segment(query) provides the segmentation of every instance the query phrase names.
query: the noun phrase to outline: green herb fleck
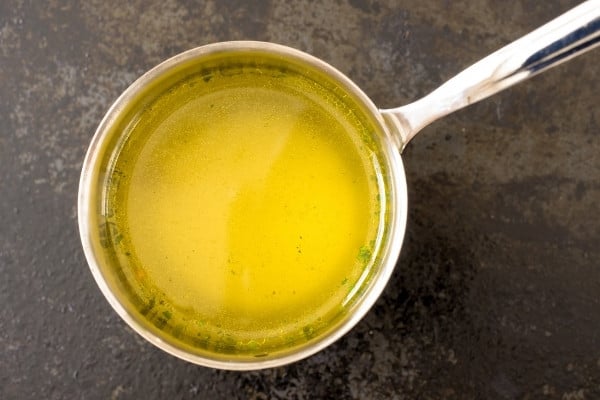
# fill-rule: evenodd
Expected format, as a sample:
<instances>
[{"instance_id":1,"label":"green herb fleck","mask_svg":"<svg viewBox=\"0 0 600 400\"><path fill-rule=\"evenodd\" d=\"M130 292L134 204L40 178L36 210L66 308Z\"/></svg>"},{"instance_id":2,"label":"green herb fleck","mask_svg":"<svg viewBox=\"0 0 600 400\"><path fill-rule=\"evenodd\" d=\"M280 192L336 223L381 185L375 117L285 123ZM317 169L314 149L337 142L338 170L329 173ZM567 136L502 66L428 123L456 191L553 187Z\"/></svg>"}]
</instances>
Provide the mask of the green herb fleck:
<instances>
[{"instance_id":1,"label":"green herb fleck","mask_svg":"<svg viewBox=\"0 0 600 400\"><path fill-rule=\"evenodd\" d=\"M234 354L237 349L237 343L234 338L227 334L223 334L219 340L215 341L214 347L217 351L221 351L227 354Z\"/></svg>"},{"instance_id":2,"label":"green herb fleck","mask_svg":"<svg viewBox=\"0 0 600 400\"><path fill-rule=\"evenodd\" d=\"M115 245L117 245L122 241L123 237L123 235L119 233L114 237L113 241Z\"/></svg>"},{"instance_id":3,"label":"green herb fleck","mask_svg":"<svg viewBox=\"0 0 600 400\"><path fill-rule=\"evenodd\" d=\"M154 308L155 304L155 299L154 297L149 300L148 304L143 307L140 311L141 314L144 315L148 314L148 312Z\"/></svg>"},{"instance_id":4,"label":"green herb fleck","mask_svg":"<svg viewBox=\"0 0 600 400\"><path fill-rule=\"evenodd\" d=\"M99 229L100 242L101 246L105 248L109 248L113 245L117 245L123 238L117 227L115 223L107 221L107 222L100 224Z\"/></svg>"},{"instance_id":5,"label":"green herb fleck","mask_svg":"<svg viewBox=\"0 0 600 400\"><path fill-rule=\"evenodd\" d=\"M194 343L199 347L204 349L208 348L211 337L209 334L207 334L199 333L197 338L194 338Z\"/></svg>"},{"instance_id":6,"label":"green herb fleck","mask_svg":"<svg viewBox=\"0 0 600 400\"><path fill-rule=\"evenodd\" d=\"M154 320L154 325L158 328L162 330L165 326L167 323L167 319L166 319L162 317L159 317Z\"/></svg>"},{"instance_id":7,"label":"green herb fleck","mask_svg":"<svg viewBox=\"0 0 600 400\"><path fill-rule=\"evenodd\" d=\"M359 250L357 258L359 261L366 264L370 259L372 254L370 248L367 246L362 246Z\"/></svg>"},{"instance_id":8,"label":"green herb fleck","mask_svg":"<svg viewBox=\"0 0 600 400\"><path fill-rule=\"evenodd\" d=\"M304 336L308 339L310 339L315 336L314 328L310 326L305 326L303 329Z\"/></svg>"},{"instance_id":9,"label":"green herb fleck","mask_svg":"<svg viewBox=\"0 0 600 400\"><path fill-rule=\"evenodd\" d=\"M175 328L174 327L172 333L174 337L180 338L182 335L185 328L186 327L182 324L178 324Z\"/></svg>"}]
</instances>

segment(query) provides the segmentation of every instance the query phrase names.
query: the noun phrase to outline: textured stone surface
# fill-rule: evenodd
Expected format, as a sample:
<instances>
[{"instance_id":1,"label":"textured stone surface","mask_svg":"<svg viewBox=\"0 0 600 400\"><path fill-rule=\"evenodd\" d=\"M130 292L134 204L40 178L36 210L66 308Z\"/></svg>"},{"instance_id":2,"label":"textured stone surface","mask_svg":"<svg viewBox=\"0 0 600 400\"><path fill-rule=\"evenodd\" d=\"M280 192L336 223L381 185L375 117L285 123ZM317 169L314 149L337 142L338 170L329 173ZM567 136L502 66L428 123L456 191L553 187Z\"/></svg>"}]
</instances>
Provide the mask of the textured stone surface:
<instances>
[{"instance_id":1,"label":"textured stone surface","mask_svg":"<svg viewBox=\"0 0 600 400\"><path fill-rule=\"evenodd\" d=\"M186 49L211 42L235 39L259 39L287 44L321 57L347 74L381 107L397 106L414 100L477 59L573 6L577 1L464 1L392 0L284 1L144 1L3 0L0 7L0 293L0 399L152 399L231 398L494 399L600 399L600 117L598 109L600 49L497 96L443 119L422 131L404 153L410 200L409 222L403 253L393 277L374 309L348 335L323 352L288 367L248 373L217 371L185 363L152 347L126 327L100 294L86 265L79 242L76 223L76 192L82 159L96 126L112 101L140 74L164 59Z\"/></svg>"}]
</instances>

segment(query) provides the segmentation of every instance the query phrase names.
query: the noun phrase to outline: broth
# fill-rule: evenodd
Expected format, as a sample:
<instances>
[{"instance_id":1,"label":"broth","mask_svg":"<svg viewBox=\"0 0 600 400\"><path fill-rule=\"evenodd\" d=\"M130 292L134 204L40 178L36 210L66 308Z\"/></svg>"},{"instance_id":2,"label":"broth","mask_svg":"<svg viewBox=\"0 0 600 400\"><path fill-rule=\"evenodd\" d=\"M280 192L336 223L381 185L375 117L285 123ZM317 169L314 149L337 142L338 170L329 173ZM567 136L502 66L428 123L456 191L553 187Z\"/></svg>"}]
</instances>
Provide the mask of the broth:
<instances>
[{"instance_id":1,"label":"broth","mask_svg":"<svg viewBox=\"0 0 600 400\"><path fill-rule=\"evenodd\" d=\"M368 128L348 104L318 83L299 74L263 67L230 67L191 76L162 91L152 103L140 110L127 128L122 141L110 160L104 198L106 247L114 251L119 272L142 316L154 327L169 332L174 339L201 351L260 357L306 341L332 326L361 293L383 238L386 188L379 151Z\"/></svg>"}]
</instances>

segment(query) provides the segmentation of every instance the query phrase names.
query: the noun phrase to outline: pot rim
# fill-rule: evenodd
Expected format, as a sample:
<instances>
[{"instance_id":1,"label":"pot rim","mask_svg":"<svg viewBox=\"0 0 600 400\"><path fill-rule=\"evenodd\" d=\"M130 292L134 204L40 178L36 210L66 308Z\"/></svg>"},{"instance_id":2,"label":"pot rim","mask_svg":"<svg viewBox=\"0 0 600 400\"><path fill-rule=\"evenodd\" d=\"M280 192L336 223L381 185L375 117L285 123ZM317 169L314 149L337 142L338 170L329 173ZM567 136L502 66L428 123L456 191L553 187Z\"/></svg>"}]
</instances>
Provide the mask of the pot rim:
<instances>
[{"instance_id":1,"label":"pot rim","mask_svg":"<svg viewBox=\"0 0 600 400\"><path fill-rule=\"evenodd\" d=\"M144 74L128 87L115 101L104 116L93 137L83 163L78 195L78 225L85 257L96 282L104 296L117 313L134 331L159 348L177 357L196 364L214 368L233 370L254 370L285 365L308 357L330 345L344 335L362 319L380 296L392 273L398 259L405 232L408 206L405 174L399 151L395 144L392 132L375 106L356 84L335 68L320 59L298 50L285 46L268 42L246 41L233 41L216 43L194 48L167 59ZM124 111L127 105L138 95L141 90L176 66L210 54L237 51L259 51L281 56L287 61L307 64L325 74L359 99L378 123L385 136L382 141L390 169L390 206L391 212L389 238L384 249L381 265L354 312L350 313L331 331L327 331L318 340L301 345L278 357L263 359L259 358L249 361L223 357L219 359L207 357L192 353L162 339L138 321L136 317L126 309L113 292L103 274L92 243L91 224L89 220L90 206L93 199L92 188L95 183L95 168L99 161L100 148L110 132L110 128Z\"/></svg>"}]
</instances>

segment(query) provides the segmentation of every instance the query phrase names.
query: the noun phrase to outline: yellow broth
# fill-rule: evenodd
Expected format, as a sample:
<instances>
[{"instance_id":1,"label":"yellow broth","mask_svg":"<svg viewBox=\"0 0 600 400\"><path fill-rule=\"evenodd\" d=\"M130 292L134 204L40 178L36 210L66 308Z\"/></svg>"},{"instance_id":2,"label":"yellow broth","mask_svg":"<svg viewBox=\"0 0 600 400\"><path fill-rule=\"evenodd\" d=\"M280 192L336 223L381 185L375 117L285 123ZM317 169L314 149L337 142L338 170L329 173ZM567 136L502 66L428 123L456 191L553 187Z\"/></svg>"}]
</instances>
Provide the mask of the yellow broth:
<instances>
[{"instance_id":1,"label":"yellow broth","mask_svg":"<svg viewBox=\"0 0 600 400\"><path fill-rule=\"evenodd\" d=\"M335 325L361 294L380 250L384 229L386 180L385 169L371 129L359 116L348 99L344 99L313 80L296 73L267 67L231 66L185 78L168 88L135 115L107 166L108 179L104 192L104 245L115 255L117 273L127 288L129 297L148 324L167 333L172 339L201 352L228 354L238 357L256 357L283 351L311 339Z\"/></svg>"}]
</instances>

